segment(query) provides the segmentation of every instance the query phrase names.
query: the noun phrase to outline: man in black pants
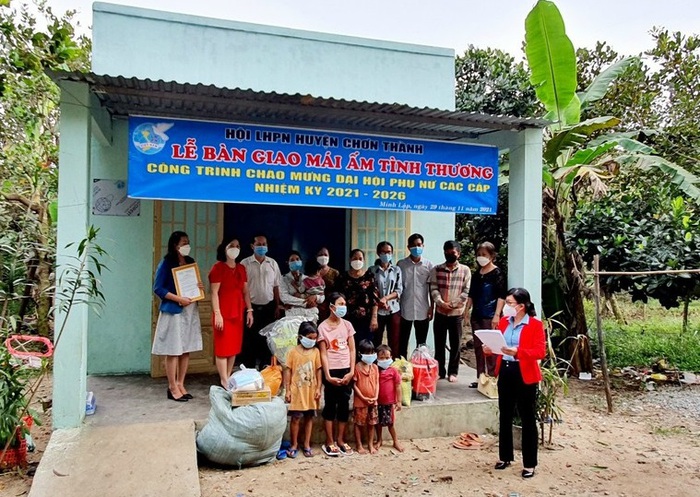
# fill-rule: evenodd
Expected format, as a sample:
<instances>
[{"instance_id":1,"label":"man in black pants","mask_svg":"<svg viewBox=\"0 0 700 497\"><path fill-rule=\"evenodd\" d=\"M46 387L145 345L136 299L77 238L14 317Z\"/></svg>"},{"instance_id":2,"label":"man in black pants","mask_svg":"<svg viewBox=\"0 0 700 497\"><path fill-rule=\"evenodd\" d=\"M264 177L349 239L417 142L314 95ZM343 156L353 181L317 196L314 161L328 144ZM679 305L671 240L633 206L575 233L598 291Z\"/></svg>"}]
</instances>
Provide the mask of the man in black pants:
<instances>
[{"instance_id":1,"label":"man in black pants","mask_svg":"<svg viewBox=\"0 0 700 497\"><path fill-rule=\"evenodd\" d=\"M266 256L267 250L267 238L263 235L256 235L251 245L254 254L244 259L240 262L246 269L249 289L254 318L253 326L244 330L244 336L241 362L248 368L263 367L271 363L271 354L265 338L259 334L260 330L277 319L280 315L282 310L280 301L279 288L281 277L280 270L275 260Z\"/></svg>"},{"instance_id":2,"label":"man in black pants","mask_svg":"<svg viewBox=\"0 0 700 497\"><path fill-rule=\"evenodd\" d=\"M432 269L430 277L430 291L436 306L434 326L435 348L435 357L438 362L440 378L444 378L448 375L449 382L456 382L459 368L459 352L462 333L462 322L471 280L471 272L468 266L460 264L458 260L461 252L460 244L453 239L444 243L443 249L446 262L438 265ZM448 334L450 347L449 361L446 368L445 359L445 347Z\"/></svg>"},{"instance_id":3,"label":"man in black pants","mask_svg":"<svg viewBox=\"0 0 700 497\"><path fill-rule=\"evenodd\" d=\"M403 290L400 300L401 317L400 322L400 333L398 357L408 358L408 348L412 327L415 327L416 345L424 344L427 340L429 322L433 316L433 305L429 290L429 278L433 265L430 261L422 257L424 242L422 235L415 233L408 238L407 248L411 254L397 263L402 272Z\"/></svg>"}]
</instances>

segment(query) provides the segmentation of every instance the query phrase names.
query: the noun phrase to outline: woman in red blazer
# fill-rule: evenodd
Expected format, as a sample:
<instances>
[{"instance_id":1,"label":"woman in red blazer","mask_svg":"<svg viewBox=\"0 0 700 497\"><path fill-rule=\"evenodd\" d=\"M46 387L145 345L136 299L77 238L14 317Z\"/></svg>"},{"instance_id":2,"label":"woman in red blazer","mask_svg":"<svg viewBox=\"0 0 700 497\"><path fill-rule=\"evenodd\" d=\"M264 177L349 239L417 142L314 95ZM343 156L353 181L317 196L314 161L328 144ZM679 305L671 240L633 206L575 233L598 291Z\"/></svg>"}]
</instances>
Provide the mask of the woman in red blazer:
<instances>
[{"instance_id":1,"label":"woman in red blazer","mask_svg":"<svg viewBox=\"0 0 700 497\"><path fill-rule=\"evenodd\" d=\"M484 353L489 354L498 354L496 368L498 379L499 409L499 459L494 468L500 471L508 467L514 459L512 432L512 424L515 405L522 421L522 445L523 463L522 478L533 478L537 461L538 435L536 420L536 401L538 384L542 378L538 361L545 358L545 337L542 322L534 317L536 313L528 291L522 288L513 288L508 291L503 310L504 317L499 321L499 329L504 335L506 346L499 351L493 351L484 345Z\"/></svg>"}]
</instances>

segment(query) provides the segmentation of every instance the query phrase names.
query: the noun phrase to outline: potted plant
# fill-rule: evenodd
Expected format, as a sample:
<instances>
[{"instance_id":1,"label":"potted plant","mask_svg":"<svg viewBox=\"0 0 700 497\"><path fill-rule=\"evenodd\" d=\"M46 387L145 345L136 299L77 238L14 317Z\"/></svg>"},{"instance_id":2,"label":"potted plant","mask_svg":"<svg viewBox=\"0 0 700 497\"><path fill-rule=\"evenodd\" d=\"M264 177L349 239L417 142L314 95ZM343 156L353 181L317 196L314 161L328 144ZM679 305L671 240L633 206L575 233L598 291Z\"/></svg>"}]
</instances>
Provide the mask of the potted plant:
<instances>
[{"instance_id":1,"label":"potted plant","mask_svg":"<svg viewBox=\"0 0 700 497\"><path fill-rule=\"evenodd\" d=\"M32 371L26 364L11 356L5 345L0 345L0 469L7 469L26 465L26 457L27 451L25 437L28 427L22 418L27 414L27 399L26 395L27 383Z\"/></svg>"}]
</instances>

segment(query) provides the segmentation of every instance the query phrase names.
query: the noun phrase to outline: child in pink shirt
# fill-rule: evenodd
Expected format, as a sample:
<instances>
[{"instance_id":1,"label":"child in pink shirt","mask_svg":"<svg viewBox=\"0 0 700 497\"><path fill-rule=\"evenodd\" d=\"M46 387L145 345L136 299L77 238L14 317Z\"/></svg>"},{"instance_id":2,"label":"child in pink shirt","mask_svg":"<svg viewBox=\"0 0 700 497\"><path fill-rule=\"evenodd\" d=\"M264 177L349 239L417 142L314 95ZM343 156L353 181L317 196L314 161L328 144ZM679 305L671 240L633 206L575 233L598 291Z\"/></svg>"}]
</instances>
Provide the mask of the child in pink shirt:
<instances>
[{"instance_id":1,"label":"child in pink shirt","mask_svg":"<svg viewBox=\"0 0 700 497\"><path fill-rule=\"evenodd\" d=\"M377 348L377 364L379 368L379 383L378 410L379 422L376 427L377 435L377 450L382 444L382 437L383 427L388 427L388 429L393 441L393 447L400 452L404 451L403 447L399 444L397 434L395 428L395 411L401 410L401 376L397 369L390 367L393 362L390 346L383 344Z\"/></svg>"}]
</instances>

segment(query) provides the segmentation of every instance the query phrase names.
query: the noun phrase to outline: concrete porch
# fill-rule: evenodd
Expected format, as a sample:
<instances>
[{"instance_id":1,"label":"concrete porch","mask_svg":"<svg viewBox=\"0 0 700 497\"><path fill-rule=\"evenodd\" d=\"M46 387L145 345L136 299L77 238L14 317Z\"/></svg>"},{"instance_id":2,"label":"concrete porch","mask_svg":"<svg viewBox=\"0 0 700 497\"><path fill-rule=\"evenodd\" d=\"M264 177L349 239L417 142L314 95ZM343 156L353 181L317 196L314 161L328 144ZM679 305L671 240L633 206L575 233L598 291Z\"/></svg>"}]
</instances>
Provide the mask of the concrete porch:
<instances>
[{"instance_id":1,"label":"concrete porch","mask_svg":"<svg viewBox=\"0 0 700 497\"><path fill-rule=\"evenodd\" d=\"M29 497L60 496L67 497L102 495L106 497L127 495L160 496L166 493L171 496L200 497L195 441L196 427L206 423L209 411L208 391L211 385L218 383L218 376L194 375L188 379L188 389L195 398L183 404L166 399L166 380L142 376L88 377L88 389L95 393L97 406L95 415L86 418L82 428L54 431L35 476ZM415 402L397 414L397 427L401 439L455 436L464 430L482 433L498 431L497 402L486 398L468 386L475 376L475 371L463 365L458 383L439 381L435 401ZM322 426L320 418L315 426L315 442L322 441Z\"/></svg>"}]
</instances>

